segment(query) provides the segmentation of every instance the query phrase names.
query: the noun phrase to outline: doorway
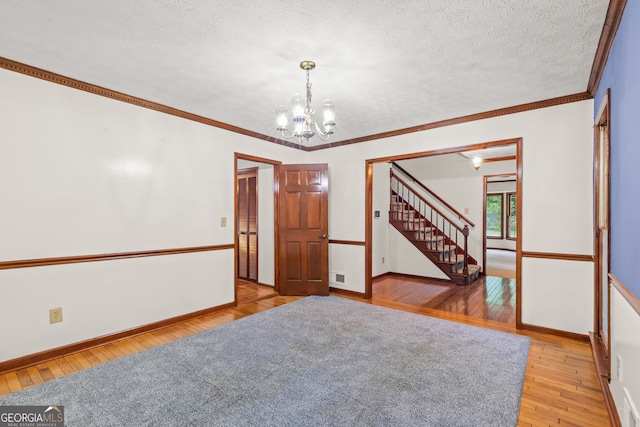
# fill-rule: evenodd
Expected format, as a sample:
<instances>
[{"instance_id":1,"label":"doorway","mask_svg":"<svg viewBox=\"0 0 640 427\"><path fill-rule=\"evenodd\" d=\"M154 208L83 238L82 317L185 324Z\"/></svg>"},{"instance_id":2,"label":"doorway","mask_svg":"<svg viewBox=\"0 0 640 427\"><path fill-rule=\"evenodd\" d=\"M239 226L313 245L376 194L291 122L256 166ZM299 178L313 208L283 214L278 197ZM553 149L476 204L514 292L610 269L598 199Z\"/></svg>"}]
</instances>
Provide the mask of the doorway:
<instances>
[{"instance_id":1,"label":"doorway","mask_svg":"<svg viewBox=\"0 0 640 427\"><path fill-rule=\"evenodd\" d=\"M276 293L276 283L275 252L277 247L275 230L277 206L275 200L275 181L280 162L248 155L235 153L235 175L236 179L234 215L235 265L235 303L246 303L269 297Z\"/></svg>"},{"instance_id":2,"label":"doorway","mask_svg":"<svg viewBox=\"0 0 640 427\"><path fill-rule=\"evenodd\" d=\"M516 279L516 249L518 236L517 231L518 214L517 205L517 178L515 173L499 174L483 175L483 212L484 246L483 263L485 275L508 279Z\"/></svg>"},{"instance_id":3,"label":"doorway","mask_svg":"<svg viewBox=\"0 0 640 427\"><path fill-rule=\"evenodd\" d=\"M328 294L328 164L284 165L278 161L235 152L234 172L236 183L234 190L234 239L235 303L253 301L265 298L279 292L283 294ZM256 260L252 261L252 251L257 253ZM255 224L251 226L251 217L257 218ZM255 191L252 190L254 182L252 177L255 172ZM257 242L252 246L253 239Z\"/></svg>"},{"instance_id":4,"label":"doorway","mask_svg":"<svg viewBox=\"0 0 640 427\"><path fill-rule=\"evenodd\" d=\"M386 229L383 212L389 211L388 193L389 176L375 172L380 164L393 162L404 163L408 160L448 155L454 155L460 158L470 156L463 160L467 166L472 164L471 153L510 146L516 153L507 159L502 158L493 162L483 162L479 172L480 176L475 185L474 207L467 205L466 199L458 199L458 203L452 203L460 208L463 215L467 215L467 208L475 209L475 216L480 216L475 223L481 223L482 214L482 173L489 174L499 162L510 161L515 165L511 172L515 174L516 180L515 200L516 208L516 214L519 218L522 204L522 138L514 139L495 141L423 152L366 160L365 177L366 182L365 237L365 298L373 298L373 281L374 275L379 278L387 274L391 274L403 271L394 271L392 265L388 265L389 257L393 257L392 252L385 255L381 252L379 239L374 238L374 230ZM517 237L516 242L515 317L515 326L521 330L521 258L522 254L521 239ZM481 260L484 252L484 241L483 226L477 227L482 231L475 231L469 239L469 246L475 245L474 253L470 251L471 257L475 252ZM521 221L517 220L515 225L516 237L521 235ZM442 181L443 185L459 185L455 178ZM403 255L395 258L404 261L408 258ZM380 193L374 205L374 195ZM478 171L464 172L467 176ZM384 193L384 183L386 179L386 197ZM440 161L432 167L440 167ZM410 167L412 175L416 169ZM423 275L425 277L436 277Z\"/></svg>"},{"instance_id":5,"label":"doorway","mask_svg":"<svg viewBox=\"0 0 640 427\"><path fill-rule=\"evenodd\" d=\"M610 90L608 89L603 99L595 120L594 133L594 219L595 227L594 238L595 260L595 273L594 296L595 302L594 325L594 333L599 345L595 346L598 356L599 365L604 370L601 374L609 379L611 366L609 354L610 348L610 288L609 284L610 262L610 225L609 221L610 211L610 174L609 170L610 158L610 109L609 104Z\"/></svg>"}]
</instances>

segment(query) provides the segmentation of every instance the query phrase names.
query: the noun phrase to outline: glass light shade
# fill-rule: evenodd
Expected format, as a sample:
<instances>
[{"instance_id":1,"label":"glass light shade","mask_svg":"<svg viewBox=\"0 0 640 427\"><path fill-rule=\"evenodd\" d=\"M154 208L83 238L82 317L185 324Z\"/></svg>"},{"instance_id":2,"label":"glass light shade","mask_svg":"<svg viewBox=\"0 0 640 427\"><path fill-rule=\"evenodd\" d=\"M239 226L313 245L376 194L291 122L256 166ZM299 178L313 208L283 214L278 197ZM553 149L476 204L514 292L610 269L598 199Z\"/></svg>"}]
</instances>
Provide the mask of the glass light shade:
<instances>
[{"instance_id":1,"label":"glass light shade","mask_svg":"<svg viewBox=\"0 0 640 427\"><path fill-rule=\"evenodd\" d=\"M302 120L304 116L305 104L305 98L303 95L296 93L291 97L292 113L294 121L298 121Z\"/></svg>"},{"instance_id":2,"label":"glass light shade","mask_svg":"<svg viewBox=\"0 0 640 427\"><path fill-rule=\"evenodd\" d=\"M276 108L276 112L277 116L276 115L277 125L277 130L285 130L287 129L288 117L287 118L288 113L287 109L283 106L281 105Z\"/></svg>"},{"instance_id":3,"label":"glass light shade","mask_svg":"<svg viewBox=\"0 0 640 427\"><path fill-rule=\"evenodd\" d=\"M323 123L325 127L328 126L335 126L335 103L332 99L328 99L323 102L323 115L324 119Z\"/></svg>"},{"instance_id":4,"label":"glass light shade","mask_svg":"<svg viewBox=\"0 0 640 427\"><path fill-rule=\"evenodd\" d=\"M474 169L478 170L480 167L482 163L482 159L480 156L476 155L477 156L474 156L472 160Z\"/></svg>"},{"instance_id":5,"label":"glass light shade","mask_svg":"<svg viewBox=\"0 0 640 427\"><path fill-rule=\"evenodd\" d=\"M294 134L296 136L300 136L303 134L304 130L304 122L303 122L300 121L295 123Z\"/></svg>"}]
</instances>

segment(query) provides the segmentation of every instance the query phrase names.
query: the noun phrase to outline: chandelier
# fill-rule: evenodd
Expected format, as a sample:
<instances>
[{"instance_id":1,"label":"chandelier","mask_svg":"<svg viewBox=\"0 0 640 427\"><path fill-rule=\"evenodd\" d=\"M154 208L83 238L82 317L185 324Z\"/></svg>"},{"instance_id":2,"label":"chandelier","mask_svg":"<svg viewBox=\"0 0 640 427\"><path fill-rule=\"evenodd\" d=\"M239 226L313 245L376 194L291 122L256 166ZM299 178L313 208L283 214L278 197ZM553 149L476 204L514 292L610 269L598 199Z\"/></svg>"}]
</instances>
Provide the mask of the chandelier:
<instances>
[{"instance_id":1,"label":"chandelier","mask_svg":"<svg viewBox=\"0 0 640 427\"><path fill-rule=\"evenodd\" d=\"M287 108L282 105L278 106L276 110L277 114L277 129L285 139L297 138L299 144L317 135L324 141L328 140L333 131L335 124L335 115L334 108L335 104L333 100L328 99L323 102L323 125L322 129L313 118L315 111L311 105L312 98L311 89L311 84L309 78L309 71L314 69L316 65L313 61L301 61L300 68L306 71L306 98L298 92L291 97L293 130L287 135L288 113Z\"/></svg>"}]
</instances>

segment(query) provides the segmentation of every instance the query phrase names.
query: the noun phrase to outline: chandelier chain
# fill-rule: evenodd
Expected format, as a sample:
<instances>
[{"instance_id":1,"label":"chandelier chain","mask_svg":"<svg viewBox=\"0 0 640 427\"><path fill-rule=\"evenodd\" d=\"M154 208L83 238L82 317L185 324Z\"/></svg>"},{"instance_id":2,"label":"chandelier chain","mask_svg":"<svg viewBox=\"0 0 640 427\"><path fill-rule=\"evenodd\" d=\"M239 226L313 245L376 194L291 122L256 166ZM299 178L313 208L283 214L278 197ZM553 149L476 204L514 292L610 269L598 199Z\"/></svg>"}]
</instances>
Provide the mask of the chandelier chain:
<instances>
[{"instance_id":1,"label":"chandelier chain","mask_svg":"<svg viewBox=\"0 0 640 427\"><path fill-rule=\"evenodd\" d=\"M307 107L309 107L310 108L312 101L311 87L312 85L310 81L309 73L309 69L307 69L306 72L306 82L307 80L306 87L306 97Z\"/></svg>"}]
</instances>

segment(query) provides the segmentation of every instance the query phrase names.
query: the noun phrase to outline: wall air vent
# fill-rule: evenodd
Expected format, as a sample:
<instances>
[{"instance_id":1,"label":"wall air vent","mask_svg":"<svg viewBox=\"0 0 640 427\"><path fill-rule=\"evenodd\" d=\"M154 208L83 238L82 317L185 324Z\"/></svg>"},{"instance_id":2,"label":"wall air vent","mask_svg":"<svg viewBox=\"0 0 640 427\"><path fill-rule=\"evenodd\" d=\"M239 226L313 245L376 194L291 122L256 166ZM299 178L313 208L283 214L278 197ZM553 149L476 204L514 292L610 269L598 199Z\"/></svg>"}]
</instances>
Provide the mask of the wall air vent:
<instances>
[{"instance_id":1,"label":"wall air vent","mask_svg":"<svg viewBox=\"0 0 640 427\"><path fill-rule=\"evenodd\" d=\"M345 273L335 272L330 272L329 275L329 280L330 284L343 285L346 283L346 275Z\"/></svg>"}]
</instances>

